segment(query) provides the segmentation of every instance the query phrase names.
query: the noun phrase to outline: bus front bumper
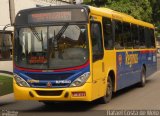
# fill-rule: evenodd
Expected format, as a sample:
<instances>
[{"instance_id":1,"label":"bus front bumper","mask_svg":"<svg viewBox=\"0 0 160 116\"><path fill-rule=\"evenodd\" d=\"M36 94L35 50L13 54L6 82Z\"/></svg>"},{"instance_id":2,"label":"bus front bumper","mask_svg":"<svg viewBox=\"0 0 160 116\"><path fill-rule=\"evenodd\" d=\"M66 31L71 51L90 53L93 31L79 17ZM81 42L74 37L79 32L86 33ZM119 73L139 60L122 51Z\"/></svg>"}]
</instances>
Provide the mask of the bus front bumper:
<instances>
[{"instance_id":1,"label":"bus front bumper","mask_svg":"<svg viewBox=\"0 0 160 116\"><path fill-rule=\"evenodd\" d=\"M14 95L16 100L30 100L47 101L92 101L91 98L91 92L92 88L91 90L92 84L90 83L86 83L82 86L80 87L76 87L60 88L33 88L21 87L17 85L15 81L14 82Z\"/></svg>"}]
</instances>

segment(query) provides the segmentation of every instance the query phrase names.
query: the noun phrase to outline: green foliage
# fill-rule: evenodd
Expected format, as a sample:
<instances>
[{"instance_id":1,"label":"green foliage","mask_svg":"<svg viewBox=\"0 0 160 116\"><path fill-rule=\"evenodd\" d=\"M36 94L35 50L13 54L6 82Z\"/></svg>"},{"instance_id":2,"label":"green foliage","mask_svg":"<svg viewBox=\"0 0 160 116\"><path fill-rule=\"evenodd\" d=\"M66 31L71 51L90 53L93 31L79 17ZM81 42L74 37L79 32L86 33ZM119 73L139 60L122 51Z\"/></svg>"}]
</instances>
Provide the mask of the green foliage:
<instances>
[{"instance_id":1,"label":"green foliage","mask_svg":"<svg viewBox=\"0 0 160 116\"><path fill-rule=\"evenodd\" d=\"M138 19L149 22L153 22L153 21L155 22L160 21L160 0L83 0L86 1L91 5L95 6L95 1L101 1L101 7L105 7L110 8L117 11L122 12L123 12L132 16ZM99 7L99 4L98 5Z\"/></svg>"},{"instance_id":2,"label":"green foliage","mask_svg":"<svg viewBox=\"0 0 160 116\"><path fill-rule=\"evenodd\" d=\"M160 29L160 0L85 0L83 1L88 1L87 4L95 6L98 5L96 6L100 7L98 6L105 7L121 12L128 14L136 18L137 19L138 19L148 22L154 23L158 28L159 31ZM99 2L101 3L98 3Z\"/></svg>"},{"instance_id":3,"label":"green foliage","mask_svg":"<svg viewBox=\"0 0 160 116\"><path fill-rule=\"evenodd\" d=\"M2 96L13 92L13 79L11 77L5 76L0 75L0 96Z\"/></svg>"},{"instance_id":4,"label":"green foliage","mask_svg":"<svg viewBox=\"0 0 160 116\"><path fill-rule=\"evenodd\" d=\"M92 2L91 0L83 0L83 4L88 4Z\"/></svg>"},{"instance_id":5,"label":"green foliage","mask_svg":"<svg viewBox=\"0 0 160 116\"><path fill-rule=\"evenodd\" d=\"M111 0L108 1L108 0L107 1L105 5L105 7L107 7L117 11L123 12L132 16L138 19L143 20L149 22L153 21L152 20L151 16L152 17L151 13L152 15L152 8L149 1L147 0L133 0L135 1L131 0L112 0L112 3Z\"/></svg>"},{"instance_id":6,"label":"green foliage","mask_svg":"<svg viewBox=\"0 0 160 116\"><path fill-rule=\"evenodd\" d=\"M149 0L151 4L152 10L153 8L152 13L152 19L155 24L160 28L160 0Z\"/></svg>"}]
</instances>

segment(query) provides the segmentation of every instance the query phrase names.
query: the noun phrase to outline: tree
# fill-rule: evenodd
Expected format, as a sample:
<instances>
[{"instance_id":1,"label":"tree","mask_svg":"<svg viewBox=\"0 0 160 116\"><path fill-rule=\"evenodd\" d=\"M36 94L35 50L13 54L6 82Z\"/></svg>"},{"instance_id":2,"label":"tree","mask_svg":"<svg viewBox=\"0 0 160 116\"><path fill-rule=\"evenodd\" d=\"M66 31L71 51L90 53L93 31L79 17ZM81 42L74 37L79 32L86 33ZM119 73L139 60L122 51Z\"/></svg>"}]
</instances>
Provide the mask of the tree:
<instances>
[{"instance_id":1,"label":"tree","mask_svg":"<svg viewBox=\"0 0 160 116\"><path fill-rule=\"evenodd\" d=\"M105 7L121 12L128 14L134 17L135 18L145 21L150 22L152 21L152 8L149 0L83 0L86 1L91 5L98 5L98 6L101 5L101 7ZM97 3L100 1L100 3L98 4Z\"/></svg>"},{"instance_id":2,"label":"tree","mask_svg":"<svg viewBox=\"0 0 160 116\"><path fill-rule=\"evenodd\" d=\"M154 23L158 26L159 25L160 27L160 0L149 0L151 4L152 10L152 19Z\"/></svg>"},{"instance_id":3,"label":"tree","mask_svg":"<svg viewBox=\"0 0 160 116\"><path fill-rule=\"evenodd\" d=\"M114 10L118 11L123 12L132 16L136 18L144 21L151 22L152 20L152 8L150 4L149 0L133 0L135 1L131 0L107 0L105 5L103 6L108 7Z\"/></svg>"}]
</instances>

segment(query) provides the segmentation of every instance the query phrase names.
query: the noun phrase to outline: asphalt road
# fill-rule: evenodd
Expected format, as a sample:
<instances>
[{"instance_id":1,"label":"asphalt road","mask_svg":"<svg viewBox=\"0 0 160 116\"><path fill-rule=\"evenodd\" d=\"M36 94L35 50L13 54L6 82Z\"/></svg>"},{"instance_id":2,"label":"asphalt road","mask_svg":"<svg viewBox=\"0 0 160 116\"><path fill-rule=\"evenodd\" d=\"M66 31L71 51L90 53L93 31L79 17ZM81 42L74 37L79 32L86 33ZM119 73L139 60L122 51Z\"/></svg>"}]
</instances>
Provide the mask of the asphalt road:
<instances>
[{"instance_id":1,"label":"asphalt road","mask_svg":"<svg viewBox=\"0 0 160 116\"><path fill-rule=\"evenodd\" d=\"M138 87L135 85L131 87L122 90L116 93L111 101L107 104L98 104L96 101L91 103L82 102L62 103L57 103L49 107L46 106L42 103L35 101L15 101L13 95L14 94L11 94L5 97L0 97L0 107L1 111L0 112L0 116L2 113L2 116L5 112L14 113L18 113L18 116L24 116L22 115L31 116L42 116L46 115L46 116L50 115L54 116L65 115L74 115L72 116L79 115L99 115L106 116L106 111L109 110L156 110L160 110L160 57L158 60L158 71L148 78L147 81L146 86L142 88Z\"/></svg>"}]
</instances>

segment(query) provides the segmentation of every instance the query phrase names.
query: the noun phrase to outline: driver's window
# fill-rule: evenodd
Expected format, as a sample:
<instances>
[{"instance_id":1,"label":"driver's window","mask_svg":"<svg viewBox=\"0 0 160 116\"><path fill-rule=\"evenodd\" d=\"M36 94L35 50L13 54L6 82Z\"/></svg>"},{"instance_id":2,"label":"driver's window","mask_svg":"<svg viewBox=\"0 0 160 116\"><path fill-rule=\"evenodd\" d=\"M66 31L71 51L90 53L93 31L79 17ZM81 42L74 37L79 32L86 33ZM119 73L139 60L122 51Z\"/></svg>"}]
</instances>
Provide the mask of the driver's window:
<instances>
[{"instance_id":1,"label":"driver's window","mask_svg":"<svg viewBox=\"0 0 160 116\"><path fill-rule=\"evenodd\" d=\"M93 61L95 61L99 60L103 58L103 50L102 37L101 24L97 22L91 22L91 33L92 47Z\"/></svg>"}]
</instances>

